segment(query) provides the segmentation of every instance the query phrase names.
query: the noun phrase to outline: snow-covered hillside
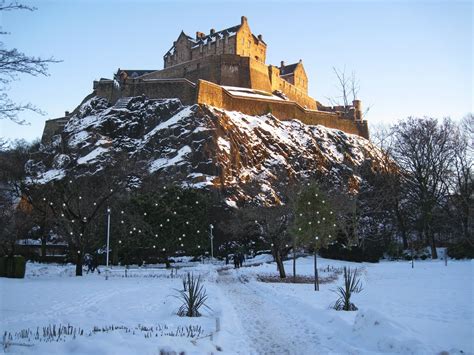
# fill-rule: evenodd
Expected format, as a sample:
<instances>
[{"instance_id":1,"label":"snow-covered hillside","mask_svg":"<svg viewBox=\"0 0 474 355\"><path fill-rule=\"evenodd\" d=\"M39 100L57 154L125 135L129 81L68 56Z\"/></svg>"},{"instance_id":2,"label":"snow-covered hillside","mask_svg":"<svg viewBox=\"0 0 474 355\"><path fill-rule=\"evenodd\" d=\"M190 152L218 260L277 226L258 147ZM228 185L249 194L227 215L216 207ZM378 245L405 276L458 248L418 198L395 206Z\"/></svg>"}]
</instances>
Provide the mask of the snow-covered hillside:
<instances>
[{"instance_id":1,"label":"snow-covered hillside","mask_svg":"<svg viewBox=\"0 0 474 355\"><path fill-rule=\"evenodd\" d=\"M109 280L105 280L104 275L90 274L80 278L74 277L74 267L27 263L27 274L24 280L0 278L0 332L12 334L7 352L31 354L158 354L161 349L184 351L188 354L377 354L386 353L409 354L473 354L473 324L472 293L473 263L469 261L450 261L446 267L443 261L419 261L412 270L410 262L383 262L376 264L359 264L319 258L320 273L323 278L344 265L359 269L362 275L363 291L351 299L360 309L354 312L336 311L330 308L337 296L331 291L342 283L342 278L321 285L321 291L315 292L312 284L265 283L257 280L261 275L276 275L275 262L236 270L222 264L187 264L172 273L161 266L133 267L127 271L127 278L123 267L113 267ZM188 271L202 276L209 299L210 310L204 310L202 318L177 317L176 311L180 304L175 290L182 288L181 279ZM297 259L297 273L304 275L313 275L312 257ZM73 328L83 334L57 334L58 324ZM44 337L44 327L56 325L56 337ZM291 260L284 263L291 271Z\"/></svg>"},{"instance_id":2,"label":"snow-covered hillside","mask_svg":"<svg viewBox=\"0 0 474 355\"><path fill-rule=\"evenodd\" d=\"M308 176L323 175L329 176L334 182L356 188L362 179L361 167L377 168L382 164L381 153L366 139L321 126L308 126L296 120L282 122L270 115L256 117L200 105L182 106L178 99L150 100L143 97L131 98L116 106L111 106L105 99L94 97L83 104L76 114L69 120L62 134L53 137L50 144L46 144L43 150L43 156L28 163L28 168L34 181L41 183L63 178L68 174L78 175L97 172L107 165L126 160L134 163L133 170L156 175L166 180L173 180L188 186L199 188L211 186L225 190L228 204L233 205L238 201L248 199L250 194L246 189L245 182L258 181L259 192L255 194L258 200L273 201L278 188L277 183Z\"/></svg>"}]
</instances>

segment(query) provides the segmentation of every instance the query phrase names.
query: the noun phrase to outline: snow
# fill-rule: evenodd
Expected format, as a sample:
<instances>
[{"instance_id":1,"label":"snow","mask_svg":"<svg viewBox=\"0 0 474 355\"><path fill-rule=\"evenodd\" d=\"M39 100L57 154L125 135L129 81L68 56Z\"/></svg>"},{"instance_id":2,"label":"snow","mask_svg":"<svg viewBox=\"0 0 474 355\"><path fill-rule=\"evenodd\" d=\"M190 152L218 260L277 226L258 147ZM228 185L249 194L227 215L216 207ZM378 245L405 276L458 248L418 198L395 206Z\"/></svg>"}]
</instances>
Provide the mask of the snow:
<instances>
[{"instance_id":1,"label":"snow","mask_svg":"<svg viewBox=\"0 0 474 355\"><path fill-rule=\"evenodd\" d=\"M231 199L226 199L225 202L228 206L233 208L237 208L237 204L236 201L235 201Z\"/></svg>"},{"instance_id":2,"label":"snow","mask_svg":"<svg viewBox=\"0 0 474 355\"><path fill-rule=\"evenodd\" d=\"M188 174L187 178L193 180L193 182L186 181L181 184L185 187L191 187L199 189L201 188L205 188L213 185L213 181L215 178L215 176L205 174L201 173L192 173Z\"/></svg>"},{"instance_id":3,"label":"snow","mask_svg":"<svg viewBox=\"0 0 474 355\"><path fill-rule=\"evenodd\" d=\"M473 353L473 318L472 299L473 261L449 261L446 267L443 261L419 261L413 270L409 262L352 263L318 258L321 277L329 275L332 269L344 266L357 267L362 275L363 291L351 299L360 309L354 312L339 312L330 308L336 297L332 291L342 282L341 278L334 283L322 284L320 292L315 292L312 284L266 283L257 280L258 275L276 275L275 263L269 263L270 255L262 254L245 262L248 267L233 269L229 265L192 263L185 257L176 270L178 277L171 277L171 272L159 266L131 267L126 278L124 267L112 267L109 280L105 280L103 275L91 274L74 278L74 265L28 263L26 279L0 279L0 332L15 332L28 328L34 330L53 324L69 325L83 329L87 336L63 337L63 341L39 342L33 338L12 340L31 346L9 346L8 352L31 354L126 354L130 353L157 354L161 349L184 351L188 354L216 353L219 348L223 354L289 353L294 354L370 354L391 353L406 354ZM202 276L212 310L204 310L202 318L179 318L175 313L179 305L174 289L181 289L181 277L189 272ZM200 326L202 334L199 338L166 335L166 332L154 332L152 337L146 337L142 327L153 327L176 331L177 327ZM313 267L312 256L297 259L297 274L312 275ZM93 332L94 326L99 328L108 326L123 327L109 332ZM286 270L290 274L292 260L285 261ZM216 319L219 319L220 328L218 332Z\"/></svg>"},{"instance_id":4,"label":"snow","mask_svg":"<svg viewBox=\"0 0 474 355\"><path fill-rule=\"evenodd\" d=\"M143 140L144 142L148 142L158 131L169 128L175 125L181 121L181 120L190 116L193 114L192 107L194 106L188 106L167 120L159 124L152 130L144 136Z\"/></svg>"},{"instance_id":5,"label":"snow","mask_svg":"<svg viewBox=\"0 0 474 355\"><path fill-rule=\"evenodd\" d=\"M45 184L51 181L56 180L61 180L65 175L65 171L61 169L50 169L42 174L39 178L34 180L34 183L41 184Z\"/></svg>"},{"instance_id":6,"label":"snow","mask_svg":"<svg viewBox=\"0 0 474 355\"><path fill-rule=\"evenodd\" d=\"M219 137L217 141L218 145L220 148L220 149L224 151L228 154L230 154L231 150L231 147L230 142L221 137Z\"/></svg>"},{"instance_id":7,"label":"snow","mask_svg":"<svg viewBox=\"0 0 474 355\"><path fill-rule=\"evenodd\" d=\"M77 163L80 164L88 164L96 161L99 156L108 151L108 148L98 147L96 148L85 156L77 159Z\"/></svg>"},{"instance_id":8,"label":"snow","mask_svg":"<svg viewBox=\"0 0 474 355\"><path fill-rule=\"evenodd\" d=\"M27 239L21 239L17 240L16 244L21 245L34 245L38 246L41 245L41 240L39 239L33 239L29 238Z\"/></svg>"},{"instance_id":9,"label":"snow","mask_svg":"<svg viewBox=\"0 0 474 355\"><path fill-rule=\"evenodd\" d=\"M280 97L263 91L246 88L241 87L223 86L222 86L224 89L230 93L235 96L247 97L264 99L280 101L286 101Z\"/></svg>"},{"instance_id":10,"label":"snow","mask_svg":"<svg viewBox=\"0 0 474 355\"><path fill-rule=\"evenodd\" d=\"M169 158L161 158L157 159L150 163L149 172L152 173L160 169L182 163L186 155L188 155L192 151L190 147L186 145L178 150L176 156L172 158L168 159Z\"/></svg>"},{"instance_id":11,"label":"snow","mask_svg":"<svg viewBox=\"0 0 474 355\"><path fill-rule=\"evenodd\" d=\"M89 133L86 131L79 131L71 136L69 140L69 145L71 148L75 148L76 147L87 140L89 137Z\"/></svg>"}]
</instances>

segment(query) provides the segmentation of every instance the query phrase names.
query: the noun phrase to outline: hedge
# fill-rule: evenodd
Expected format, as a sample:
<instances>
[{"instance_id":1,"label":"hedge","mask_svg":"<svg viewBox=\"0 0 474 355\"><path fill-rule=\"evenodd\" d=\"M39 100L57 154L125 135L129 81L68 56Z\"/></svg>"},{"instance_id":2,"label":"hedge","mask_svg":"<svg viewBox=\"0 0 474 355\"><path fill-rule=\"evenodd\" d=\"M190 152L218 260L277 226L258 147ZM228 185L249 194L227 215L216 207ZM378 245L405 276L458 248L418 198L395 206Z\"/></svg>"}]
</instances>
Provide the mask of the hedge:
<instances>
[{"instance_id":1,"label":"hedge","mask_svg":"<svg viewBox=\"0 0 474 355\"><path fill-rule=\"evenodd\" d=\"M319 253L322 257L330 259L343 260L347 261L360 262L370 262L375 263L379 261L383 254L384 253L380 249L375 247L367 248L364 251L361 247L353 246L350 248L345 248L342 244L336 243L320 250Z\"/></svg>"},{"instance_id":2,"label":"hedge","mask_svg":"<svg viewBox=\"0 0 474 355\"><path fill-rule=\"evenodd\" d=\"M24 257L20 256L14 256L12 257L0 257L0 277L17 278L24 278L26 269L26 262Z\"/></svg>"}]
</instances>

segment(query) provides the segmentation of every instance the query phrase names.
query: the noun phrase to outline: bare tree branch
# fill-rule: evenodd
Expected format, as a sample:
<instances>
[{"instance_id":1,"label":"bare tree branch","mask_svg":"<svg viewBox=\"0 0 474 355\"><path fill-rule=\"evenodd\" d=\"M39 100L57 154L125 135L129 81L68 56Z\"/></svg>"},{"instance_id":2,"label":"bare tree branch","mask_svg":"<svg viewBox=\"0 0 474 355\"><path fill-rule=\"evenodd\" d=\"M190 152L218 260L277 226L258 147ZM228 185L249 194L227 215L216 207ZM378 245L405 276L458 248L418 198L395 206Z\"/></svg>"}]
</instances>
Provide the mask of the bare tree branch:
<instances>
[{"instance_id":1,"label":"bare tree branch","mask_svg":"<svg viewBox=\"0 0 474 355\"><path fill-rule=\"evenodd\" d=\"M30 103L23 104L13 102L5 92L8 90L7 85L11 82L17 80L19 75L24 74L35 76L48 76L48 64L62 62L51 57L45 59L33 56L28 56L15 48L11 49L4 48L4 43L0 41L0 119L7 119L19 124L24 124L27 122L17 117L21 113L27 111L35 112L40 114L44 113L38 108ZM26 10L31 11L37 10L36 8L16 2L5 3L3 0L0 4L0 11ZM0 34L7 34L7 32L2 31Z\"/></svg>"}]
</instances>

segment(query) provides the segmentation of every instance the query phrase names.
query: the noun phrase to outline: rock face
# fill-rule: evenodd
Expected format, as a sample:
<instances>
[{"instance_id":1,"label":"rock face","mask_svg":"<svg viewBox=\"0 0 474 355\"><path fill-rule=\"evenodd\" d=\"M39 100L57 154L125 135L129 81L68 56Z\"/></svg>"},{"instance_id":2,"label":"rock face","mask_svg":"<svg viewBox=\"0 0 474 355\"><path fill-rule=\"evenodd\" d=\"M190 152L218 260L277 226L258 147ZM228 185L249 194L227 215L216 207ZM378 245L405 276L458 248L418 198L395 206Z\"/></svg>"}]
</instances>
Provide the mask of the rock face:
<instances>
[{"instance_id":1,"label":"rock face","mask_svg":"<svg viewBox=\"0 0 474 355\"><path fill-rule=\"evenodd\" d=\"M104 98L94 97L83 104L76 115L70 119L61 135L52 137L51 142L43 147L43 158L28 162L28 168L34 181L42 183L72 175L93 174L109 164L120 164L124 159L134 162L134 172L139 172L139 176L154 174L161 180L195 188L212 188L220 190L229 206L234 206L241 200L256 199L263 203L272 203L278 199L278 187L292 180L325 175L337 184L354 188L365 178L359 174L363 165L377 170L382 164L382 153L364 138L320 126L305 125L299 121L280 121L269 114L264 116L250 116L237 112L229 112L203 105L183 106L178 99L152 100L141 97L130 98L112 106ZM249 185L253 186L250 193Z\"/></svg>"}]
</instances>

